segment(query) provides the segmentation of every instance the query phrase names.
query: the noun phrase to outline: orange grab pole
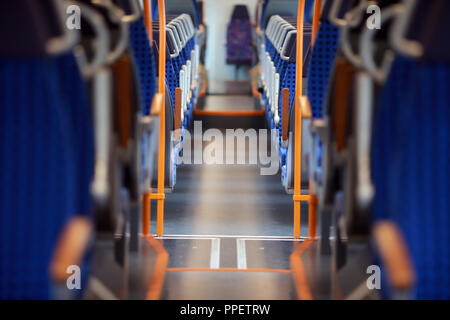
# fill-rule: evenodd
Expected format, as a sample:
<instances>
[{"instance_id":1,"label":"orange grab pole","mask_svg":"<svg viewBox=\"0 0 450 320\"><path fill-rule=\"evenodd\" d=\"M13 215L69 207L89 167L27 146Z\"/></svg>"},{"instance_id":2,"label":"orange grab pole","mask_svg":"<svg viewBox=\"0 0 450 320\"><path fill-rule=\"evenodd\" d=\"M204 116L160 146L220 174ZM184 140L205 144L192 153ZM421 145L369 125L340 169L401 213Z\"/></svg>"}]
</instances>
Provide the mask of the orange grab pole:
<instances>
[{"instance_id":1,"label":"orange grab pole","mask_svg":"<svg viewBox=\"0 0 450 320\"><path fill-rule=\"evenodd\" d=\"M142 232L144 236L148 236L150 233L150 224L151 214L150 199L151 189L145 193L143 197L142 214ZM144 13L145 23L147 31L149 38L150 45L152 46L153 41L152 28L152 12L151 7L150 0L146 0L148 1L144 1Z\"/></svg>"},{"instance_id":2,"label":"orange grab pole","mask_svg":"<svg viewBox=\"0 0 450 320\"><path fill-rule=\"evenodd\" d=\"M152 23L152 9L151 5L150 0L146 0L145 2L144 0L144 11L145 23L149 38L150 42L151 47L153 42Z\"/></svg>"},{"instance_id":3,"label":"orange grab pole","mask_svg":"<svg viewBox=\"0 0 450 320\"><path fill-rule=\"evenodd\" d=\"M320 24L320 18L322 6L322 0L315 0L314 7L314 12L313 19L312 30L311 47L313 47L315 42L315 41L318 31Z\"/></svg>"},{"instance_id":4,"label":"orange grab pole","mask_svg":"<svg viewBox=\"0 0 450 320\"><path fill-rule=\"evenodd\" d=\"M316 220L317 202L317 198L312 194L311 185L311 180L309 183L309 189L308 210L308 214L309 234L309 238L314 239L316 235Z\"/></svg>"},{"instance_id":5,"label":"orange grab pole","mask_svg":"<svg viewBox=\"0 0 450 320\"><path fill-rule=\"evenodd\" d=\"M303 80L303 31L305 4L306 0L299 0L298 4L297 23L296 64L297 62L296 71L296 82L295 105L295 149L294 172L294 194L293 198L294 202L294 238L300 238L301 204L301 160L302 128L301 109L299 101L302 94Z\"/></svg>"},{"instance_id":6,"label":"orange grab pole","mask_svg":"<svg viewBox=\"0 0 450 320\"><path fill-rule=\"evenodd\" d=\"M147 191L143 196L142 215L142 232L144 236L148 236L150 233L150 216L151 214L150 209L151 211L150 204L150 195L151 191Z\"/></svg>"},{"instance_id":7,"label":"orange grab pole","mask_svg":"<svg viewBox=\"0 0 450 320\"><path fill-rule=\"evenodd\" d=\"M316 213L317 199L311 192L311 182L309 182L309 190L308 195L301 195L301 167L302 145L302 121L303 117L300 102L300 97L302 96L303 80L303 38L305 1L299 1L298 7L297 26L297 50L296 55L297 59L296 74L295 112L295 138L294 183L294 193L293 197L294 203L294 238L300 238L301 216L301 202L306 201L308 204L309 238L315 238L316 232ZM315 0L313 23L313 29L312 46L318 30L322 4L322 0Z\"/></svg>"},{"instance_id":8,"label":"orange grab pole","mask_svg":"<svg viewBox=\"0 0 450 320\"><path fill-rule=\"evenodd\" d=\"M309 233L309 237L313 239L316 237L316 227L317 205L317 200L316 195L312 194L311 185L311 181L309 181L309 192L308 211ZM313 25L311 44L312 48L315 42L320 24L320 19L322 7L322 0L315 0L314 8Z\"/></svg>"},{"instance_id":9,"label":"orange grab pole","mask_svg":"<svg viewBox=\"0 0 450 320\"><path fill-rule=\"evenodd\" d=\"M164 220L164 200L165 196L164 191L165 151L165 77L166 55L166 28L165 5L164 0L158 0L159 24L160 24L159 37L159 75L158 90L162 97L162 106L160 114L159 137L158 171L158 177L157 194L152 196L152 198L157 199L157 236L163 236Z\"/></svg>"}]
</instances>

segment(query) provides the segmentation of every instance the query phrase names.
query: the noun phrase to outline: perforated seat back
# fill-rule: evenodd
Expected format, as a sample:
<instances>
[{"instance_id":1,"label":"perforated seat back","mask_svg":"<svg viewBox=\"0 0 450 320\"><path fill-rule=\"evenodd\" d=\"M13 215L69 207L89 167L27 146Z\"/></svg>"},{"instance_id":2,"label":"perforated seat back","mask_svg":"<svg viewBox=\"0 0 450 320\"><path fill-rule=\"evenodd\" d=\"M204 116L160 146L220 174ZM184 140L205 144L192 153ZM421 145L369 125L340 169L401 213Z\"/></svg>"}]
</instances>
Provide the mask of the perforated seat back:
<instances>
[{"instance_id":1,"label":"perforated seat back","mask_svg":"<svg viewBox=\"0 0 450 320\"><path fill-rule=\"evenodd\" d=\"M418 63L401 57L397 57L376 109L373 136L372 159L372 174L376 192L373 207L373 220L386 219L393 220L403 233L415 267L417 279L414 299L450 299L450 291L449 216L450 147L449 131L450 125L450 68L449 64L433 63Z\"/></svg>"},{"instance_id":2,"label":"perforated seat back","mask_svg":"<svg viewBox=\"0 0 450 320\"><path fill-rule=\"evenodd\" d=\"M181 53L175 58L171 59L169 54L170 48L167 43L166 52L166 80L167 88L169 89L171 105L174 109L175 94L175 90L179 85L179 68L181 68L182 62L180 57ZM156 74L158 70L158 64L159 62L157 58L159 54L159 47L158 49L159 41L159 28L153 28L153 47L155 56Z\"/></svg>"},{"instance_id":3,"label":"perforated seat back","mask_svg":"<svg viewBox=\"0 0 450 320\"><path fill-rule=\"evenodd\" d=\"M339 42L339 28L328 22L328 15L331 3L331 1L327 1L322 13L321 22L314 44L309 65L307 88L307 94L311 105L312 117L315 118L322 118L324 114L323 104L324 104L330 77Z\"/></svg>"},{"instance_id":4,"label":"perforated seat back","mask_svg":"<svg viewBox=\"0 0 450 320\"><path fill-rule=\"evenodd\" d=\"M142 18L130 25L130 42L134 58L137 68L137 72L139 80L141 97L141 102L143 105L143 115L149 115L152 101L156 88L156 68L154 58L153 50L150 44L149 36L143 19Z\"/></svg>"},{"instance_id":5,"label":"perforated seat back","mask_svg":"<svg viewBox=\"0 0 450 320\"><path fill-rule=\"evenodd\" d=\"M291 37L290 42L287 46L287 52L289 52L289 61L283 61L284 63L283 67L280 74L281 82L280 86L281 90L284 88L288 88L290 92L289 98L289 110L291 110L294 105L296 86L296 37ZM309 61L308 57L310 49L311 35L310 24L305 23L305 29L303 41L303 60L304 62L303 77L307 77L308 73L308 67ZM279 139L281 145L282 131L281 120L280 122L279 128L281 133ZM282 106L283 102L282 94L280 94L280 100L279 105ZM279 116L282 121L282 108L279 108Z\"/></svg>"}]
</instances>

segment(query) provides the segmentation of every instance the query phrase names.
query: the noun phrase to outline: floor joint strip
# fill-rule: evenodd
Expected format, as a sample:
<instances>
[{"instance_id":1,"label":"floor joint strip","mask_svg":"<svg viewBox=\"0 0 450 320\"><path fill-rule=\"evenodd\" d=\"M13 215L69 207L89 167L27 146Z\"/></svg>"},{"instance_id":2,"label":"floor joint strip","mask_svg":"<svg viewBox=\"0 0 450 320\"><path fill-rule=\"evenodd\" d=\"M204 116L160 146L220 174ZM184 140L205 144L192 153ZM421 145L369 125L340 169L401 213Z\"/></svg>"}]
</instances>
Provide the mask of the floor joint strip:
<instances>
[{"instance_id":1,"label":"floor joint strip","mask_svg":"<svg viewBox=\"0 0 450 320\"><path fill-rule=\"evenodd\" d=\"M241 239L239 238L240 239L236 239L237 251L237 263L238 269L247 269L247 261L246 252L245 239Z\"/></svg>"},{"instance_id":2,"label":"floor joint strip","mask_svg":"<svg viewBox=\"0 0 450 320\"><path fill-rule=\"evenodd\" d=\"M220 238L216 238L211 240L211 247L210 264L210 268L212 269L216 269L220 268Z\"/></svg>"}]
</instances>

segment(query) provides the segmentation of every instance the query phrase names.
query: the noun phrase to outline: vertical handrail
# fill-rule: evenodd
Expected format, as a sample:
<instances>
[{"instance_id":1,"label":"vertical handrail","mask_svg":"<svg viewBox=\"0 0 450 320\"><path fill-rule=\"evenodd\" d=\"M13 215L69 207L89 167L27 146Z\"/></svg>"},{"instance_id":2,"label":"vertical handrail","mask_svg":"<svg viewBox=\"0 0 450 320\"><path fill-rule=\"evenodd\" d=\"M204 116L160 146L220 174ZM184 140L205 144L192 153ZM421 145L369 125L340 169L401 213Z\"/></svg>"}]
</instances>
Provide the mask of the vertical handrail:
<instances>
[{"instance_id":1,"label":"vertical handrail","mask_svg":"<svg viewBox=\"0 0 450 320\"><path fill-rule=\"evenodd\" d=\"M298 3L297 24L296 63L296 81L295 104L295 138L294 143L295 143L294 178L294 193L293 197L294 203L294 238L300 238L301 208L301 159L302 137L301 133L302 129L301 109L299 101L302 94L303 82L303 40L304 22L305 0L299 0Z\"/></svg>"},{"instance_id":2,"label":"vertical handrail","mask_svg":"<svg viewBox=\"0 0 450 320\"><path fill-rule=\"evenodd\" d=\"M310 110L308 110L309 105L306 99L302 97L303 81L303 39L305 0L299 0L298 6L297 23L296 80L295 105L295 138L294 142L295 146L294 163L294 193L293 197L294 203L294 238L299 239L301 235L301 202L308 202L309 237L314 239L316 234L316 209L317 201L316 197L312 194L311 181L309 183L308 195L301 195L301 168L302 146L302 122L303 118L310 117ZM313 36L312 45L317 34L322 5L322 0L315 0L313 23Z\"/></svg>"},{"instance_id":3,"label":"vertical handrail","mask_svg":"<svg viewBox=\"0 0 450 320\"><path fill-rule=\"evenodd\" d=\"M152 20L152 7L150 1L152 0L144 0L144 11L145 23L149 38L150 44L151 47L153 44L153 39Z\"/></svg>"},{"instance_id":4,"label":"vertical handrail","mask_svg":"<svg viewBox=\"0 0 450 320\"><path fill-rule=\"evenodd\" d=\"M316 237L316 226L317 204L317 197L313 193L311 179L309 182L309 188L308 211L308 217L309 233L309 237L313 239ZM313 20L312 40L311 45L313 49L315 42L319 29L320 25L320 19L322 11L322 0L315 0Z\"/></svg>"},{"instance_id":5,"label":"vertical handrail","mask_svg":"<svg viewBox=\"0 0 450 320\"><path fill-rule=\"evenodd\" d=\"M164 203L165 195L164 191L165 165L165 91L165 77L166 55L166 28L165 5L164 0L158 0L159 26L159 69L158 90L162 97L162 106L160 114L159 139L158 171L158 176L157 193L154 198L157 200L157 236L163 236L164 220Z\"/></svg>"},{"instance_id":6,"label":"vertical handrail","mask_svg":"<svg viewBox=\"0 0 450 320\"><path fill-rule=\"evenodd\" d=\"M142 214L142 232L145 237L149 235L150 233L151 208L150 204L151 198L151 192L152 194L151 188L145 193L143 197ZM153 43L152 26L152 9L151 5L150 0L144 0L144 19L147 31L149 37L150 47Z\"/></svg>"},{"instance_id":7,"label":"vertical handrail","mask_svg":"<svg viewBox=\"0 0 450 320\"><path fill-rule=\"evenodd\" d=\"M315 0L314 9L313 22L312 26L312 30L311 47L314 47L315 40L317 35L320 24L320 19L322 7L322 0Z\"/></svg>"}]
</instances>

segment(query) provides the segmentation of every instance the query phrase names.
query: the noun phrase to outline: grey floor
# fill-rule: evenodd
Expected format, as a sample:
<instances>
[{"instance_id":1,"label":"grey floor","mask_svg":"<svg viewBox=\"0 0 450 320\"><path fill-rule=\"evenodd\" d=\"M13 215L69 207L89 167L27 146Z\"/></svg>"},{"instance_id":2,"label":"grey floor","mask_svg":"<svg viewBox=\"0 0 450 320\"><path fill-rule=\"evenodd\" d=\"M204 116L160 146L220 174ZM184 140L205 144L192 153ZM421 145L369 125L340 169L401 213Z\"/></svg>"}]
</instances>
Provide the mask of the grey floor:
<instances>
[{"instance_id":1,"label":"grey floor","mask_svg":"<svg viewBox=\"0 0 450 320\"><path fill-rule=\"evenodd\" d=\"M166 280L162 295L162 299L201 300L287 300L296 298L295 287L291 274L264 272L234 272L212 271L178 271L166 273Z\"/></svg>"},{"instance_id":2,"label":"grey floor","mask_svg":"<svg viewBox=\"0 0 450 320\"><path fill-rule=\"evenodd\" d=\"M214 95L218 94L231 95L251 95L251 85L250 81L246 79L236 80L212 79L210 79L208 83L208 93Z\"/></svg>"},{"instance_id":3,"label":"grey floor","mask_svg":"<svg viewBox=\"0 0 450 320\"><path fill-rule=\"evenodd\" d=\"M253 97L246 95L209 95L205 97L204 110L217 111L221 111L228 110L226 111L247 110L253 110L260 109L256 105Z\"/></svg>"},{"instance_id":4,"label":"grey floor","mask_svg":"<svg viewBox=\"0 0 450 320\"><path fill-rule=\"evenodd\" d=\"M296 299L296 294L292 274L275 272L203 271L171 271L170 268L198 268L269 269L290 270L290 255L296 242L291 239L293 232L293 206L292 195L286 194L281 184L280 174L269 176L261 175L259 165L204 165L182 165L177 170L177 183L173 192L166 194L165 207L163 245L170 255L169 266L162 295L162 299ZM258 108L254 98L248 95L210 95L205 98L204 110L250 110ZM306 236L308 231L307 220L307 205L302 210L302 235ZM152 232L156 231L156 205L152 203Z\"/></svg>"},{"instance_id":5,"label":"grey floor","mask_svg":"<svg viewBox=\"0 0 450 320\"><path fill-rule=\"evenodd\" d=\"M177 171L177 183L173 193L167 193L165 201L164 232L162 243L169 254L169 263L162 294L163 299L297 299L292 273L283 273L291 269L290 256L299 242L293 240L293 196L286 194L281 184L279 173L271 176L261 175L258 165L204 165L181 165ZM319 254L319 242L314 242L302 256L305 271L313 297L321 299L342 298L350 293L364 280L366 263L360 254L352 254L353 263L341 273L346 275L343 280L333 276L331 256ZM108 285L109 289L119 298L144 299L156 254L144 242L140 252L130 256L130 264L126 272L114 272L104 273L105 264L114 265L113 257L99 255L98 279ZM253 97L227 96L208 96L207 108L223 108L250 109L249 103L253 101ZM302 236L308 236L308 208L305 204L302 208L301 231ZM246 269L275 269L282 272L270 272L214 270L219 268ZM156 203L152 202L151 231L156 232ZM178 268L206 268L210 271L193 270L186 271ZM357 248L356 252L367 252L367 247ZM129 279L127 287L123 287L124 279ZM337 281L348 285L337 286ZM354 279L351 283L346 278Z\"/></svg>"},{"instance_id":6,"label":"grey floor","mask_svg":"<svg viewBox=\"0 0 450 320\"><path fill-rule=\"evenodd\" d=\"M268 176L261 175L258 166L254 165L188 165L177 168L177 183L173 193L166 194L164 224L164 234L199 235L267 236L293 236L293 206L292 195L286 194L281 185L280 175ZM306 236L308 232L307 219L307 205L302 208L302 220L301 233ZM156 231L156 205L152 203L152 231Z\"/></svg>"}]
</instances>

